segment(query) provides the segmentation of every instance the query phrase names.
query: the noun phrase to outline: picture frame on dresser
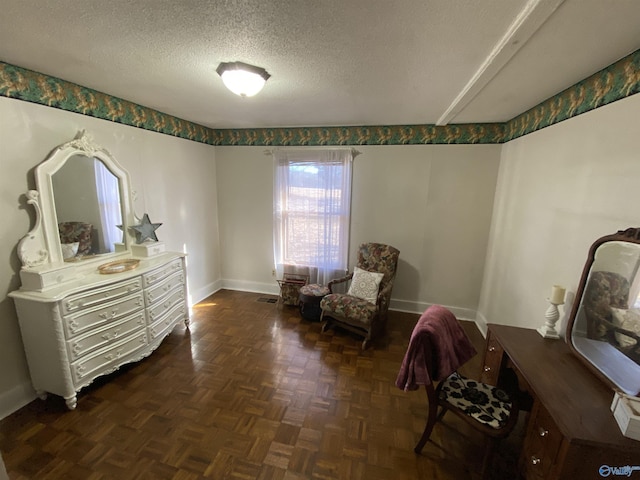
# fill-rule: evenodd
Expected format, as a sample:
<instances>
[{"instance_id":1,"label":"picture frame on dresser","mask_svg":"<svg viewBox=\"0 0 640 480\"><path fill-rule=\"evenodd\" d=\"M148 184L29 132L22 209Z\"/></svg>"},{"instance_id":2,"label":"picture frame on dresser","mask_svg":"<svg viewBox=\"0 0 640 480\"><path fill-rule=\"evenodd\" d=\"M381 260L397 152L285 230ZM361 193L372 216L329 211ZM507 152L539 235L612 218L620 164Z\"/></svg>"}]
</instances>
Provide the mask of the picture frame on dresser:
<instances>
[{"instance_id":1,"label":"picture frame on dresser","mask_svg":"<svg viewBox=\"0 0 640 480\"><path fill-rule=\"evenodd\" d=\"M78 392L99 377L113 372L125 364L139 361L150 355L180 322L189 328L189 313L185 257L183 253L165 252L162 244L142 249L135 245L135 236L131 229L137 222L133 209L129 174L105 148L96 144L91 136L82 130L75 138L55 148L34 171L36 190L27 191L27 203L35 208L35 226L20 241L17 251L22 265L20 272L21 288L8 294L14 300L32 383L37 395L44 399L49 393L63 397L69 410L76 408ZM106 265L127 265L123 269L104 268Z\"/></svg>"}]
</instances>

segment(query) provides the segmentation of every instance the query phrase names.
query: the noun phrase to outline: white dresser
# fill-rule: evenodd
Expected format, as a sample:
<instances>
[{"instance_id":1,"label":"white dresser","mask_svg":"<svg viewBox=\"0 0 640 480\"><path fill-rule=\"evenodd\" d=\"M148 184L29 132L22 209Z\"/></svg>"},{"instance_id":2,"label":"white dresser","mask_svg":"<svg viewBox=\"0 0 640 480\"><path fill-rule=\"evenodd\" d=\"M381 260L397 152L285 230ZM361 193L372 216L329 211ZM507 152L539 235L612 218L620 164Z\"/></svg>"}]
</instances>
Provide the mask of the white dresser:
<instances>
[{"instance_id":1,"label":"white dresser","mask_svg":"<svg viewBox=\"0 0 640 480\"><path fill-rule=\"evenodd\" d=\"M49 289L43 292L18 290L10 294L15 302L33 386L41 398L49 392L64 397L69 408L75 408L77 392L98 377L112 372L124 364L138 361L152 353L181 320L188 326L189 320L187 300L185 263L182 254L164 253L153 257L140 259L140 267L125 272L106 275L91 271L74 280Z\"/></svg>"},{"instance_id":2,"label":"white dresser","mask_svg":"<svg viewBox=\"0 0 640 480\"><path fill-rule=\"evenodd\" d=\"M163 224L150 222L148 214L138 218L133 209L134 198L128 173L106 149L94 143L91 136L82 131L73 139L56 147L34 171L36 189L26 192L26 200L35 210L36 222L18 244L17 254L22 264L20 271L21 288L8 294L14 300L33 387L41 398L50 393L64 397L69 408L76 408L77 392L98 377L112 372L124 364L138 361L151 354L179 322L189 323L185 261L184 254L165 252L154 231Z\"/></svg>"}]
</instances>

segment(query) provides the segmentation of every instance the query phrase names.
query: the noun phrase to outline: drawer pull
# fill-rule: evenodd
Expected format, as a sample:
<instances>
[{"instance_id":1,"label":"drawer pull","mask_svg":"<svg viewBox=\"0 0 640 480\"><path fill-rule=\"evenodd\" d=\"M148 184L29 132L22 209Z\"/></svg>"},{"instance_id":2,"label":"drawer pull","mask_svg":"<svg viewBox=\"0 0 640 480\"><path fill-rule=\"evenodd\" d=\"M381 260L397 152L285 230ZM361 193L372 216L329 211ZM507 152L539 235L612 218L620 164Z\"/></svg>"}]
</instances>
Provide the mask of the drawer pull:
<instances>
[{"instance_id":1,"label":"drawer pull","mask_svg":"<svg viewBox=\"0 0 640 480\"><path fill-rule=\"evenodd\" d=\"M105 359L111 361L109 360L117 359L121 356L123 349L121 348L114 353L116 354L111 353L104 356Z\"/></svg>"},{"instance_id":2,"label":"drawer pull","mask_svg":"<svg viewBox=\"0 0 640 480\"><path fill-rule=\"evenodd\" d=\"M78 322L75 320L71 320L69 323L69 328L72 334L76 332L79 326Z\"/></svg>"},{"instance_id":3,"label":"drawer pull","mask_svg":"<svg viewBox=\"0 0 640 480\"><path fill-rule=\"evenodd\" d=\"M489 347L488 350L490 352L494 352L496 350L495 345L494 347L493 345Z\"/></svg>"},{"instance_id":4,"label":"drawer pull","mask_svg":"<svg viewBox=\"0 0 640 480\"><path fill-rule=\"evenodd\" d=\"M542 437L546 437L548 434L549 433L548 430L547 430L542 427L540 427L539 430L539 436Z\"/></svg>"},{"instance_id":5,"label":"drawer pull","mask_svg":"<svg viewBox=\"0 0 640 480\"><path fill-rule=\"evenodd\" d=\"M104 312L101 313L100 312L99 317L103 319L108 319L109 317L110 316L111 318L112 319L116 317L118 312L118 308L114 308L111 313L110 315L108 313Z\"/></svg>"},{"instance_id":6,"label":"drawer pull","mask_svg":"<svg viewBox=\"0 0 640 480\"><path fill-rule=\"evenodd\" d=\"M102 338L108 341L109 341L118 337L120 330L121 329L117 329L110 333L106 333L102 335Z\"/></svg>"},{"instance_id":7,"label":"drawer pull","mask_svg":"<svg viewBox=\"0 0 640 480\"><path fill-rule=\"evenodd\" d=\"M532 465L539 465L541 463L541 459L537 457L534 455L531 456L531 461Z\"/></svg>"},{"instance_id":8,"label":"drawer pull","mask_svg":"<svg viewBox=\"0 0 640 480\"><path fill-rule=\"evenodd\" d=\"M490 366L486 366L486 364L483 369L484 372L487 373L485 372L489 372L491 371L491 367Z\"/></svg>"}]
</instances>

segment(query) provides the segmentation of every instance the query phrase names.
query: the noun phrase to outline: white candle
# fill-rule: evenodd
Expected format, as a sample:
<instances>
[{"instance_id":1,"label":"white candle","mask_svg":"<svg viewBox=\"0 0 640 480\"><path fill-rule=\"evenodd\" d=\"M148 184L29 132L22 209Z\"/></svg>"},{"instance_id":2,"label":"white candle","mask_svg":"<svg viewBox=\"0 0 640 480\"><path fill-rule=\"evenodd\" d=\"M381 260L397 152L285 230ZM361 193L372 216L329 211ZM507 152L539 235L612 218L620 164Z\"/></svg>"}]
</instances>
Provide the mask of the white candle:
<instances>
[{"instance_id":1,"label":"white candle","mask_svg":"<svg viewBox=\"0 0 640 480\"><path fill-rule=\"evenodd\" d=\"M550 303L557 304L559 305L564 303L565 294L566 290L564 287L557 285L552 286L552 291L550 299Z\"/></svg>"}]
</instances>

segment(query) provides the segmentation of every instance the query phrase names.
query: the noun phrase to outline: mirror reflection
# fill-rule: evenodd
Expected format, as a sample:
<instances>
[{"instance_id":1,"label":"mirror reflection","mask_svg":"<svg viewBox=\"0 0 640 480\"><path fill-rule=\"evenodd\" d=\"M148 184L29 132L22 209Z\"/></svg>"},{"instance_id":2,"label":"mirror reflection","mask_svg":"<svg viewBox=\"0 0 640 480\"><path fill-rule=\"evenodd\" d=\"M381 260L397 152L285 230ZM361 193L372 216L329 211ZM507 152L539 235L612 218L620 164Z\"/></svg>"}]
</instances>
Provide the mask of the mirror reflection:
<instances>
[{"instance_id":1,"label":"mirror reflection","mask_svg":"<svg viewBox=\"0 0 640 480\"><path fill-rule=\"evenodd\" d=\"M62 167L52 175L52 181L60 241L64 261L73 261L92 256L114 252L116 243L123 242L123 231L117 226L122 224L121 196L118 179L99 159L75 154L67 160Z\"/></svg>"},{"instance_id":2,"label":"mirror reflection","mask_svg":"<svg viewBox=\"0 0 640 480\"><path fill-rule=\"evenodd\" d=\"M611 241L602 244L597 248L571 333L571 340L577 351L622 390L629 395L638 395L640 391L640 245L619 241Z\"/></svg>"}]
</instances>

